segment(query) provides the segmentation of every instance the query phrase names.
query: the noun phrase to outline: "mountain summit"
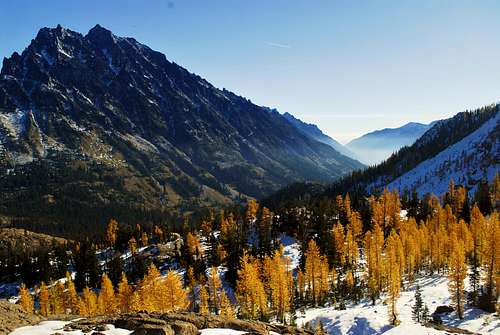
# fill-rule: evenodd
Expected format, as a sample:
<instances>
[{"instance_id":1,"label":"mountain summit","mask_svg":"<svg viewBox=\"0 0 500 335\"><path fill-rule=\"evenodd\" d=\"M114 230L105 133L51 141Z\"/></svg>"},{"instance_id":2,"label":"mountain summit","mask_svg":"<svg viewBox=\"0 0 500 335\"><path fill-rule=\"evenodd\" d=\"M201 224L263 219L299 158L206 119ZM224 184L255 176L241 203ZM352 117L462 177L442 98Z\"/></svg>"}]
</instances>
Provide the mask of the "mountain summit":
<instances>
[{"instance_id":1,"label":"mountain summit","mask_svg":"<svg viewBox=\"0 0 500 335\"><path fill-rule=\"evenodd\" d=\"M155 208L193 204L223 204L239 198L260 197L296 180L315 181L331 181L361 166L358 162L342 155L332 148L301 133L280 114L254 104L249 100L226 90L218 89L202 78L167 60L164 54L153 50L131 38L119 37L97 24L85 35L60 27L42 29L23 52L4 59L0 80L0 121L1 189L5 196L0 206L8 209L20 199L33 204L49 200L54 207L61 199L84 207L91 204L116 204Z\"/></svg>"}]
</instances>

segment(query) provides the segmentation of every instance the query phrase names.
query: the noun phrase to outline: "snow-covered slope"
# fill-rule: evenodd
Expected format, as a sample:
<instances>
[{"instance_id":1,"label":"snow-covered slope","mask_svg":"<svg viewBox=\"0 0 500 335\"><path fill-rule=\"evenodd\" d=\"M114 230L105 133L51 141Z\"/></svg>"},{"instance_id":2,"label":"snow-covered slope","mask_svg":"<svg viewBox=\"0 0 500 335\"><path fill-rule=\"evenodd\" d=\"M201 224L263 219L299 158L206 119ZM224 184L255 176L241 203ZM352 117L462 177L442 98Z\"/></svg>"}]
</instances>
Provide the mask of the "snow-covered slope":
<instances>
[{"instance_id":1,"label":"snow-covered slope","mask_svg":"<svg viewBox=\"0 0 500 335\"><path fill-rule=\"evenodd\" d=\"M432 158L425 161L393 181L387 186L390 188L396 188L401 192L406 188L410 190L415 187L420 195L432 192L436 194L440 194L446 191L450 180L453 179L455 183L464 185L474 191L478 183L482 179L487 178L491 180L496 172L500 170L500 111L496 115L486 122L478 129L458 142L452 145Z\"/></svg>"},{"instance_id":2,"label":"snow-covered slope","mask_svg":"<svg viewBox=\"0 0 500 335\"><path fill-rule=\"evenodd\" d=\"M416 334L447 334L445 332L422 326L412 320L412 306L414 302L415 284L420 285L424 302L428 306L430 313L434 312L436 307L451 304L447 278L439 276L432 276L421 278L407 290L402 292L397 304L397 308L401 324L395 328L388 324L388 317L387 306L378 301L374 307L368 300L355 305L348 305L346 310L337 310L331 307L309 309L305 310L305 314L298 314L297 322L299 326L308 322L312 324L321 321L328 334L350 334L354 335L373 334L411 335ZM498 334L500 327L500 319L494 315L466 305L464 320L459 320L454 312L443 318L443 323L448 326L452 326L482 334Z\"/></svg>"}]
</instances>

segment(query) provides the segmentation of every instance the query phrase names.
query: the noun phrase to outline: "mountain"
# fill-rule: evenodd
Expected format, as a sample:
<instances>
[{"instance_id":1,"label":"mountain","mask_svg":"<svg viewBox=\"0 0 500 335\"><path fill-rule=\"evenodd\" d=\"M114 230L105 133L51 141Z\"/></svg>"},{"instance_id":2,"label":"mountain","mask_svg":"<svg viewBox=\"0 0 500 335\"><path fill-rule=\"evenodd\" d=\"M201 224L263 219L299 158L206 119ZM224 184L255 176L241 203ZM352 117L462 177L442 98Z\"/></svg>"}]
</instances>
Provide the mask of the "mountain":
<instances>
[{"instance_id":1,"label":"mountain","mask_svg":"<svg viewBox=\"0 0 500 335\"><path fill-rule=\"evenodd\" d=\"M429 193L442 194L448 190L449 181L453 179L455 183L463 185L474 193L481 180L493 180L495 173L500 172L500 111L485 122L476 130L431 158L424 161L412 169L398 177L387 185L390 189L397 188L401 194L405 189L410 190L415 189L420 196ZM432 138L432 133L428 136Z\"/></svg>"},{"instance_id":2,"label":"mountain","mask_svg":"<svg viewBox=\"0 0 500 335\"><path fill-rule=\"evenodd\" d=\"M306 123L299 119L295 118L291 113L285 112L283 115L286 119L300 131L304 134L318 141L326 144L330 146L342 154L353 159L358 159L358 157L350 150L348 148L324 133L314 124Z\"/></svg>"},{"instance_id":3,"label":"mountain","mask_svg":"<svg viewBox=\"0 0 500 335\"><path fill-rule=\"evenodd\" d=\"M329 182L363 165L340 154L329 146L312 139L299 131L277 112L270 112L229 91L218 89L204 79L169 61L164 54L155 51L131 38L123 38L98 25L84 35L59 26L53 29L43 27L22 54L16 52L4 60L0 76L0 188L3 196L0 205L0 211L12 214L33 216L36 211L45 211L56 217L77 211L81 214L113 207L115 212L127 211L130 218L132 209L145 210L208 204L225 204L247 197L260 197L297 180Z\"/></svg>"},{"instance_id":4,"label":"mountain","mask_svg":"<svg viewBox=\"0 0 500 335\"><path fill-rule=\"evenodd\" d=\"M402 147L412 144L429 129L431 128L433 124L423 124L414 122L410 122L398 128L387 128L371 132L353 140L346 144L346 147L355 153L363 163L373 165L381 162L386 159L392 154Z\"/></svg>"},{"instance_id":5,"label":"mountain","mask_svg":"<svg viewBox=\"0 0 500 335\"><path fill-rule=\"evenodd\" d=\"M432 193L439 195L446 191L450 180L454 180L455 184L462 184L473 193L481 181L493 179L495 172L500 171L500 116L499 105L491 105L476 110L459 113L451 118L438 121L418 139L412 145L403 147L381 163L370 167L364 170L358 170L328 185L323 185L315 183L297 183L286 187L266 199L264 203L273 208L294 205L299 205L320 199L324 197L334 197L339 194L349 193L363 196L382 191L385 186L391 189L395 188L401 192L416 190L419 194Z\"/></svg>"}]
</instances>

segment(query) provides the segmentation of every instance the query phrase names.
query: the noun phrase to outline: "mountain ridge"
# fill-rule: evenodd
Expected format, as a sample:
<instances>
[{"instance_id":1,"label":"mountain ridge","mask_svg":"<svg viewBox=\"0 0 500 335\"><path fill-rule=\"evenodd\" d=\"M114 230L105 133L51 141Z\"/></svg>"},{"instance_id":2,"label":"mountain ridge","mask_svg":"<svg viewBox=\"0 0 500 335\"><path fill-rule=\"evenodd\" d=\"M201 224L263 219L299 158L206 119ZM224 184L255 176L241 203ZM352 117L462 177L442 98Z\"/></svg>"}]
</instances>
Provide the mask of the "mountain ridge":
<instances>
[{"instance_id":1,"label":"mountain ridge","mask_svg":"<svg viewBox=\"0 0 500 335\"><path fill-rule=\"evenodd\" d=\"M305 134L325 144L329 145L337 151L346 156L356 160L359 160L355 154L345 146L340 143L331 137L323 133L323 131L315 124L305 122L295 117L291 113L286 112L282 115L298 129Z\"/></svg>"},{"instance_id":2,"label":"mountain ridge","mask_svg":"<svg viewBox=\"0 0 500 335\"><path fill-rule=\"evenodd\" d=\"M58 26L54 28L42 28L24 51L4 59L0 78L0 154L4 156L0 185L5 196L0 206L5 212L18 213L17 202L23 198L27 207L35 209L48 198L54 199L50 206L62 206L63 201L80 205L98 204L160 209L179 206L227 204L250 197L260 197L296 180L330 181L362 165L342 155L330 147L302 134L277 112L270 113L263 107L254 105L247 99L224 89L220 90L201 77L168 60L164 55L128 37L119 37L98 24L85 35Z\"/></svg>"}]
</instances>

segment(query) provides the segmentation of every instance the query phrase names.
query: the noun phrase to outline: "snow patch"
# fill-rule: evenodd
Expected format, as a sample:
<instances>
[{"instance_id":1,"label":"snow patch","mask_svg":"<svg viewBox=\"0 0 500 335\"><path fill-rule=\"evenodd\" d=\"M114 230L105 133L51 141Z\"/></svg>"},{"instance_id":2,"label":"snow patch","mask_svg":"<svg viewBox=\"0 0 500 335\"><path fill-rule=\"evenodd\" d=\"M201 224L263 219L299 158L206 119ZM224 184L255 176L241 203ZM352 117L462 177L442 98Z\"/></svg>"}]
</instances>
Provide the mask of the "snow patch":
<instances>
[{"instance_id":1,"label":"snow patch","mask_svg":"<svg viewBox=\"0 0 500 335\"><path fill-rule=\"evenodd\" d=\"M56 333L63 335L82 335L84 334L81 330L69 331L64 331L63 328L71 321L44 321L37 325L33 326L28 326L19 328L10 333L10 335L48 335ZM127 335L132 333L132 331L120 328L116 328L112 325L107 325L108 330L99 332L108 335ZM85 334L90 334L95 333L93 332Z\"/></svg>"}]
</instances>

